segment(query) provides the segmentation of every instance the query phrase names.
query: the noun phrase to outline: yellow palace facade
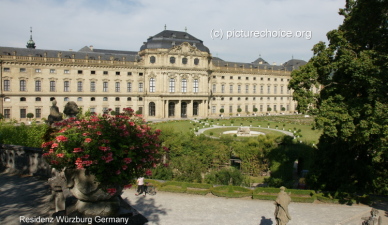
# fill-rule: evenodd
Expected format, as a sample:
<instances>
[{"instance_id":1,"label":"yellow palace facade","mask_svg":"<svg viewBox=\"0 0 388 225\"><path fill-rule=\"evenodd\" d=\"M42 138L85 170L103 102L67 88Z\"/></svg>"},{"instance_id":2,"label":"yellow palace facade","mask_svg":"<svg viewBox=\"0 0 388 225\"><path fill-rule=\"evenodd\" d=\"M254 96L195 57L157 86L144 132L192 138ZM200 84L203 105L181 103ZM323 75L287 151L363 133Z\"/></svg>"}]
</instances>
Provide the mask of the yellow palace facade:
<instances>
[{"instance_id":1,"label":"yellow palace facade","mask_svg":"<svg viewBox=\"0 0 388 225\"><path fill-rule=\"evenodd\" d=\"M272 113L294 113L296 104L292 99L292 91L287 88L291 71L307 62L293 59L281 65L271 65L261 58L249 63L228 62L213 56L203 42L186 32L165 30L147 39L138 51L129 51L98 49L86 46L78 51L68 51L36 49L32 36L27 43L27 48L7 47L0 47L1 104L0 108L5 120L27 121L27 114L32 113L37 121L48 117L52 100L56 100L60 111L68 101L73 101L85 111L103 113L110 109L120 113L124 107L129 107L142 114L146 120L218 117L222 108L224 112L223 115L246 115Z\"/></svg>"}]
</instances>

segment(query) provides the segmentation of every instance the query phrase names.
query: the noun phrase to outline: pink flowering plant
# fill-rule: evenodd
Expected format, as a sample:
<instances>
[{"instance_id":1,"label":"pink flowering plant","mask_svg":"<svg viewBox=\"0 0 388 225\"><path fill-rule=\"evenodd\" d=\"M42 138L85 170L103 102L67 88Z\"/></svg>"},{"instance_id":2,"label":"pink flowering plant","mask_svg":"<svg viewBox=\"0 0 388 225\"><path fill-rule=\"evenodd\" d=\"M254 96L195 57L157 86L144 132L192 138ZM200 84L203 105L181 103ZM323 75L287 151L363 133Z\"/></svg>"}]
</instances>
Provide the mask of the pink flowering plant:
<instances>
[{"instance_id":1,"label":"pink flowering plant","mask_svg":"<svg viewBox=\"0 0 388 225\"><path fill-rule=\"evenodd\" d=\"M123 113L113 116L105 114L101 116L93 115L80 119L72 118L64 120L55 124L55 128L50 131L46 136L46 141L41 145L45 152L44 156L50 165L55 168L60 170L64 168L71 169L84 169L95 175L97 181L106 187L113 185L126 185L132 182L136 177L144 174L151 175L151 168L156 167L162 152L167 149L163 148L159 139L160 131L151 129L139 115L134 115L133 110L129 108L125 108Z\"/></svg>"}]
</instances>

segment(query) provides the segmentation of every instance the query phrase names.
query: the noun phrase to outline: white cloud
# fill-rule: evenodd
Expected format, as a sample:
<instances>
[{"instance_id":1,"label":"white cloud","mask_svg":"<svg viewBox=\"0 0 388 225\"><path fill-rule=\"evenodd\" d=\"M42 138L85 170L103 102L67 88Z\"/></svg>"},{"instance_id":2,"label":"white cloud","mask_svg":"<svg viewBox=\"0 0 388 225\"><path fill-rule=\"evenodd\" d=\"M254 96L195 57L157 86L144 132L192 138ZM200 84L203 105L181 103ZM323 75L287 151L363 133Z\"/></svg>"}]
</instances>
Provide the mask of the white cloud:
<instances>
[{"instance_id":1,"label":"white cloud","mask_svg":"<svg viewBox=\"0 0 388 225\"><path fill-rule=\"evenodd\" d=\"M29 37L29 27L33 26L33 38L38 48L63 50L72 49L77 50L86 45L92 45L96 48L128 50L137 51L147 38L160 32L164 29L164 24L167 24L167 29L183 31L187 27L189 33L203 41L213 55L231 61L252 62L260 55L269 62L283 63L292 57L307 60L312 56L311 47L320 41L326 41L326 34L329 30L336 29L343 19L338 14L338 9L344 7L345 0L274 0L206 1L183 1L175 0L153 1L149 0L137 1L115 0L106 1L80 0L55 1L49 0L2 0L0 10L1 29L0 46L24 47ZM312 31L312 37L310 41L303 38L236 38L228 40L212 40L209 33L212 29L258 31L267 29L271 30Z\"/></svg>"}]
</instances>

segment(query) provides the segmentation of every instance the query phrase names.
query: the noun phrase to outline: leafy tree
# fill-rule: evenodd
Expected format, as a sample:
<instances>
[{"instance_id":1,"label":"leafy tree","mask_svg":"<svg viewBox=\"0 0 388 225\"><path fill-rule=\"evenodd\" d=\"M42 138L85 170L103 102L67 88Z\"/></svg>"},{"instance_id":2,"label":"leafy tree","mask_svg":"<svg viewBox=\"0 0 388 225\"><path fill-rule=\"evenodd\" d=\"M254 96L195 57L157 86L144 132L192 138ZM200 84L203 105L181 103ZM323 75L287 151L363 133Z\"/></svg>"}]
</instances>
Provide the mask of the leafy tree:
<instances>
[{"instance_id":1,"label":"leafy tree","mask_svg":"<svg viewBox=\"0 0 388 225\"><path fill-rule=\"evenodd\" d=\"M34 114L32 113L27 113L27 115L26 115L28 119L32 119L34 116Z\"/></svg>"},{"instance_id":2,"label":"leafy tree","mask_svg":"<svg viewBox=\"0 0 388 225\"><path fill-rule=\"evenodd\" d=\"M239 113L241 113L242 109L240 108L238 108L237 111Z\"/></svg>"},{"instance_id":3,"label":"leafy tree","mask_svg":"<svg viewBox=\"0 0 388 225\"><path fill-rule=\"evenodd\" d=\"M220 110L220 113L224 113L224 109L222 107Z\"/></svg>"},{"instance_id":4,"label":"leafy tree","mask_svg":"<svg viewBox=\"0 0 388 225\"><path fill-rule=\"evenodd\" d=\"M299 70L292 73L292 78L288 88L294 89L294 99L298 101L298 112L306 112L317 106L315 127L323 129L316 152L316 161L308 179L311 185L316 189L333 190L352 192L386 193L388 189L388 151L387 147L388 137L388 51L388 1L378 0L347 0L345 8L340 10L339 14L344 16L344 22L338 28L327 33L329 44L320 42L313 47L313 56L306 65ZM309 88L323 84L323 88L319 96L311 92Z\"/></svg>"},{"instance_id":5,"label":"leafy tree","mask_svg":"<svg viewBox=\"0 0 388 225\"><path fill-rule=\"evenodd\" d=\"M0 120L4 118L3 114L0 113Z\"/></svg>"}]
</instances>

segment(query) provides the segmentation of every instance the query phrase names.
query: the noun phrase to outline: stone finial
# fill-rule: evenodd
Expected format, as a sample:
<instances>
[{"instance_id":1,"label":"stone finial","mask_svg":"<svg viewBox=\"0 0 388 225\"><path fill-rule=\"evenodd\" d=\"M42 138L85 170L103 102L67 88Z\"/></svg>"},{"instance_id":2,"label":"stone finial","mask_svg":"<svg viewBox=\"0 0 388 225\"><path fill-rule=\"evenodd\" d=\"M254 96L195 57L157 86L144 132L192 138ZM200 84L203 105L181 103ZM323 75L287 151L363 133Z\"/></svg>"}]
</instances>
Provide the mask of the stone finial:
<instances>
[{"instance_id":1,"label":"stone finial","mask_svg":"<svg viewBox=\"0 0 388 225\"><path fill-rule=\"evenodd\" d=\"M48 123L51 125L55 122L63 120L62 119L62 115L59 111L59 108L56 106L57 102L58 101L54 100L52 102L52 106L50 108L50 113L48 117Z\"/></svg>"},{"instance_id":2,"label":"stone finial","mask_svg":"<svg viewBox=\"0 0 388 225\"><path fill-rule=\"evenodd\" d=\"M67 103L64 108L63 112L66 116L67 118L76 117L76 116L79 112L79 110L78 105L73 101L71 101Z\"/></svg>"}]
</instances>

